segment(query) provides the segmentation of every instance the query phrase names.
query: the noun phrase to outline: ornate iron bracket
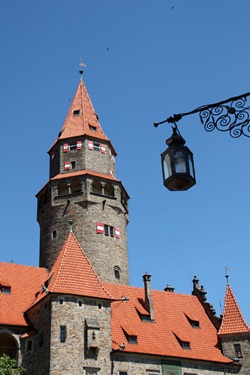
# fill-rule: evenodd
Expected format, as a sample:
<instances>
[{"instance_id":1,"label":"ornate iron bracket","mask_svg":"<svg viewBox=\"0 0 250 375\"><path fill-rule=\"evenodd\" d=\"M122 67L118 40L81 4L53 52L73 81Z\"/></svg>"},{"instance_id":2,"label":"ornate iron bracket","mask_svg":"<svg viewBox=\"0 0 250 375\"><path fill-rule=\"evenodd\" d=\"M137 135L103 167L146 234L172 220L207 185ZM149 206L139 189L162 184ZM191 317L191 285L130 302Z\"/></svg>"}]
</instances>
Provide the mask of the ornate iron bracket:
<instances>
[{"instance_id":1,"label":"ornate iron bracket","mask_svg":"<svg viewBox=\"0 0 250 375\"><path fill-rule=\"evenodd\" d=\"M189 112L174 115L170 117L165 120L154 124L155 128L159 125L167 122L173 124L177 122L182 119L182 117L196 113L199 113L200 120L203 125L206 131L210 132L216 129L223 132L229 131L230 137L237 138L243 135L250 138L250 104L248 107L246 104L248 95L250 97L250 92L244 94L234 97L212 104L204 105Z\"/></svg>"}]
</instances>

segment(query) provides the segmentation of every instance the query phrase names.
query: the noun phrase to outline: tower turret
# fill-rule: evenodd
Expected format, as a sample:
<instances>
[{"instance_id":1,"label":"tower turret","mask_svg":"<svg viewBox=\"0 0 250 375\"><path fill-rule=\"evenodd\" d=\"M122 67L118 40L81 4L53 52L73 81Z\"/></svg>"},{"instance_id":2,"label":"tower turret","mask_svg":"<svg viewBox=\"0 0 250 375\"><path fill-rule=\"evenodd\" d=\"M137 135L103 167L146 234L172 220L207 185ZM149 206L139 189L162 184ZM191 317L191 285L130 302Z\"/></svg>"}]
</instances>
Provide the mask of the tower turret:
<instances>
[{"instance_id":1,"label":"tower turret","mask_svg":"<svg viewBox=\"0 0 250 375\"><path fill-rule=\"evenodd\" d=\"M244 375L248 375L250 372L250 329L245 321L231 287L228 283L226 287L226 292L224 302L224 309L223 313L221 326L218 332L218 334L221 340L223 354L227 356L237 362L241 365L241 369L240 374ZM227 279L228 282L228 275L226 275Z\"/></svg>"},{"instance_id":2,"label":"tower turret","mask_svg":"<svg viewBox=\"0 0 250 375\"><path fill-rule=\"evenodd\" d=\"M49 181L37 194L38 204L37 217L40 227L40 266L51 269L68 234L69 221L73 221L72 228L76 237L100 279L106 282L128 284L129 280L128 273L128 260L126 227L128 222L128 195L120 180L116 179L116 152L110 140L104 133L85 86L81 78L63 126L54 143L48 152L50 157L50 166Z\"/></svg>"}]
</instances>

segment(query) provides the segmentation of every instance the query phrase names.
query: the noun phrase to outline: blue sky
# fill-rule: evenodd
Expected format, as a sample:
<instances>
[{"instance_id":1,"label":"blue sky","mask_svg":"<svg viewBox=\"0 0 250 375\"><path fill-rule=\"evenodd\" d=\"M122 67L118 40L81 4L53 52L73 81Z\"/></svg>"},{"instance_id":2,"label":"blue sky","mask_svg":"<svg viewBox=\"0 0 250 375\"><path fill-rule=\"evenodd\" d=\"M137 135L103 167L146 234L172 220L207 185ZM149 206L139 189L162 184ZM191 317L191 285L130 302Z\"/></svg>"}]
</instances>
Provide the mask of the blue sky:
<instances>
[{"instance_id":1,"label":"blue sky","mask_svg":"<svg viewBox=\"0 0 250 375\"><path fill-rule=\"evenodd\" d=\"M191 279L196 275L207 292L207 300L214 305L219 316L223 304L225 288L225 264L229 269L229 280L246 321L250 324L249 298L250 198L250 138L233 139L226 133L204 131L197 115L185 117L177 126L194 154L197 184L187 192L170 192L163 187L159 154L166 148L165 141L171 134L171 127L167 123L155 129L152 124L176 113L189 111L201 105L215 102L250 91L249 86L250 71L249 64L250 47L249 28L250 3L245 1L157 0L123 0L66 0L2 0L0 4L1 98L0 106L2 139L1 206L1 243L0 260L24 264L38 265L39 229L36 219L36 194L47 181L49 160L47 152L61 128L79 80L78 67L81 57L86 64L84 80L104 131L111 140L118 153L117 164L118 175L130 195L130 222L128 228L131 285L142 286L142 276L146 271L152 275L152 288L163 289L169 283L180 293L191 293Z\"/></svg>"}]
</instances>

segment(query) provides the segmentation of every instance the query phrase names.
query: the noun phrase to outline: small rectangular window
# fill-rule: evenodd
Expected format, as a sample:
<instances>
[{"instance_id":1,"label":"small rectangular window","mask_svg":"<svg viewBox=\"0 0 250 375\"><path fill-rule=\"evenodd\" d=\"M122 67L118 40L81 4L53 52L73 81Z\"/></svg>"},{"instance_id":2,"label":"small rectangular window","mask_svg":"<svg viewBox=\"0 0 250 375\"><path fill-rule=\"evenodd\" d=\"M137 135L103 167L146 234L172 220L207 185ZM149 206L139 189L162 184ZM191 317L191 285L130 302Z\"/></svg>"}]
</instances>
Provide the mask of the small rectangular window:
<instances>
[{"instance_id":1,"label":"small rectangular window","mask_svg":"<svg viewBox=\"0 0 250 375\"><path fill-rule=\"evenodd\" d=\"M58 238L57 237L57 232L58 231L54 230L52 232L52 239Z\"/></svg>"},{"instance_id":2,"label":"small rectangular window","mask_svg":"<svg viewBox=\"0 0 250 375\"><path fill-rule=\"evenodd\" d=\"M59 299L58 302L61 306L64 302L64 300L63 299Z\"/></svg>"},{"instance_id":3,"label":"small rectangular window","mask_svg":"<svg viewBox=\"0 0 250 375\"><path fill-rule=\"evenodd\" d=\"M119 375L127 375L128 373L123 371L119 371Z\"/></svg>"},{"instance_id":4,"label":"small rectangular window","mask_svg":"<svg viewBox=\"0 0 250 375\"><path fill-rule=\"evenodd\" d=\"M242 354L241 345L239 344L234 344L234 346L235 354L237 358L241 358L243 357Z\"/></svg>"},{"instance_id":5,"label":"small rectangular window","mask_svg":"<svg viewBox=\"0 0 250 375\"><path fill-rule=\"evenodd\" d=\"M39 334L39 348L41 348L44 344L44 331L41 331Z\"/></svg>"},{"instance_id":6,"label":"small rectangular window","mask_svg":"<svg viewBox=\"0 0 250 375\"><path fill-rule=\"evenodd\" d=\"M74 110L73 112L73 116L79 116L80 114L80 110L78 109L79 110Z\"/></svg>"},{"instance_id":7,"label":"small rectangular window","mask_svg":"<svg viewBox=\"0 0 250 375\"><path fill-rule=\"evenodd\" d=\"M32 350L33 345L33 341L32 340L28 340L26 346L27 344L26 348L26 351L29 352L33 351Z\"/></svg>"},{"instance_id":8,"label":"small rectangular window","mask_svg":"<svg viewBox=\"0 0 250 375\"><path fill-rule=\"evenodd\" d=\"M109 236L109 226L105 224L104 227L104 232L105 236Z\"/></svg>"},{"instance_id":9,"label":"small rectangular window","mask_svg":"<svg viewBox=\"0 0 250 375\"><path fill-rule=\"evenodd\" d=\"M60 342L63 343L66 341L67 331L67 327L65 326L60 326Z\"/></svg>"},{"instance_id":10,"label":"small rectangular window","mask_svg":"<svg viewBox=\"0 0 250 375\"><path fill-rule=\"evenodd\" d=\"M72 151L77 150L77 145L75 144L71 144L69 147L69 151Z\"/></svg>"},{"instance_id":11,"label":"small rectangular window","mask_svg":"<svg viewBox=\"0 0 250 375\"><path fill-rule=\"evenodd\" d=\"M95 142L93 144L93 148L95 151L99 151L100 149L100 144Z\"/></svg>"},{"instance_id":12,"label":"small rectangular window","mask_svg":"<svg viewBox=\"0 0 250 375\"><path fill-rule=\"evenodd\" d=\"M114 237L114 227L110 226L110 236L113 237Z\"/></svg>"},{"instance_id":13,"label":"small rectangular window","mask_svg":"<svg viewBox=\"0 0 250 375\"><path fill-rule=\"evenodd\" d=\"M114 275L117 280L121 279L120 278L120 274L121 270L119 266L115 266L114 269Z\"/></svg>"},{"instance_id":14,"label":"small rectangular window","mask_svg":"<svg viewBox=\"0 0 250 375\"><path fill-rule=\"evenodd\" d=\"M71 162L68 161L64 163L64 170L70 170L75 169L76 165L76 162L75 161L71 161Z\"/></svg>"}]
</instances>

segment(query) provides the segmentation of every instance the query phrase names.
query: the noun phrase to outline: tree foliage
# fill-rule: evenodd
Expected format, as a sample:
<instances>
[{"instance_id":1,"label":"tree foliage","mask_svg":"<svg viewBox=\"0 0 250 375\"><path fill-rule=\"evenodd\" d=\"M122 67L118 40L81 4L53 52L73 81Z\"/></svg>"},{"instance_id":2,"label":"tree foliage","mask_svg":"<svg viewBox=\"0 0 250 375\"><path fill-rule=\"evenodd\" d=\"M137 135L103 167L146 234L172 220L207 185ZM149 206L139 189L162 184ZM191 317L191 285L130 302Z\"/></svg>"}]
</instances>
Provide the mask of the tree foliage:
<instances>
[{"instance_id":1,"label":"tree foliage","mask_svg":"<svg viewBox=\"0 0 250 375\"><path fill-rule=\"evenodd\" d=\"M0 375L14 375L21 374L24 370L25 369L21 367L15 368L12 367L16 366L16 361L8 356L4 354L0 357Z\"/></svg>"}]
</instances>

